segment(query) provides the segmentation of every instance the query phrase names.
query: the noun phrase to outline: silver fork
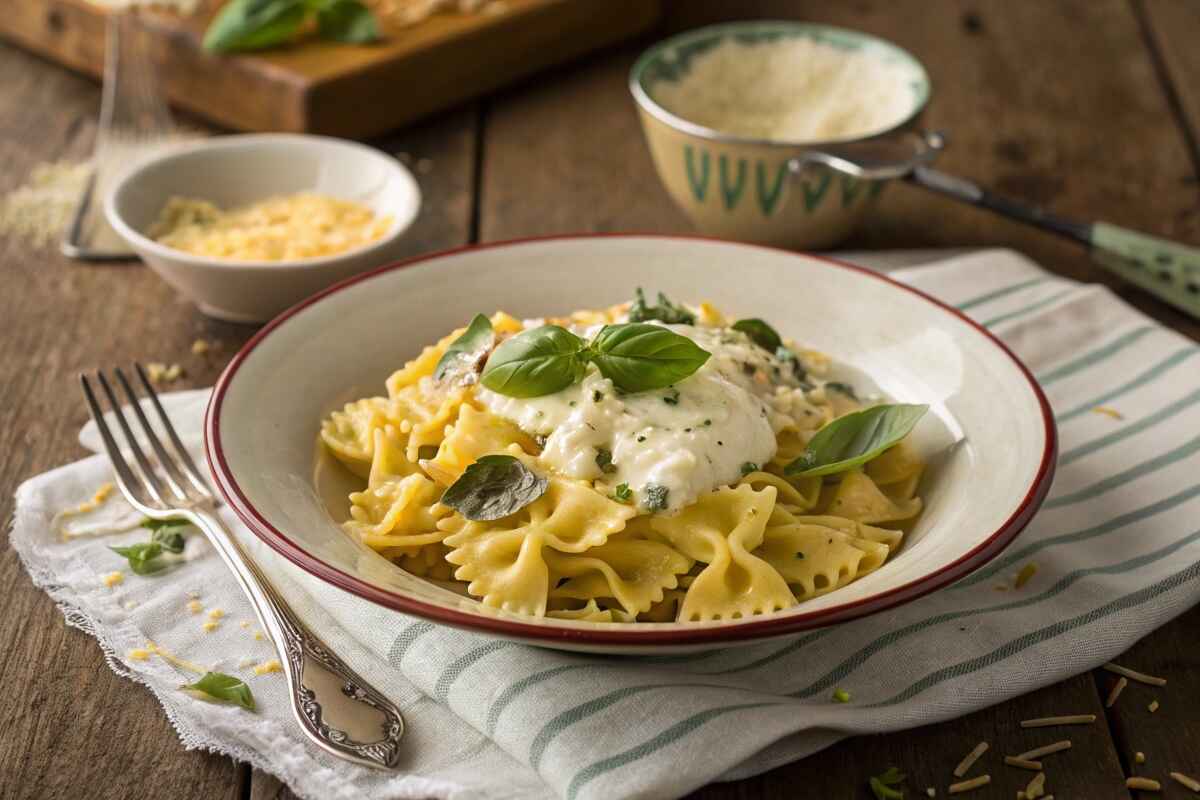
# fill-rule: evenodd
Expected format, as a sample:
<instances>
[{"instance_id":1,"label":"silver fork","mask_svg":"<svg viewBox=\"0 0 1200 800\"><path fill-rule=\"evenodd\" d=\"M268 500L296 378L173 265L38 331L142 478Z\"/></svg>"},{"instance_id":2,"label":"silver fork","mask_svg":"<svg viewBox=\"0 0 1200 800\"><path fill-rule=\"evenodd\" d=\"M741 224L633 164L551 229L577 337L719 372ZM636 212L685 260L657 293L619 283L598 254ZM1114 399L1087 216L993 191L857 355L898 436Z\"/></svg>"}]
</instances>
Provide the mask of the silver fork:
<instances>
[{"instance_id":1,"label":"silver fork","mask_svg":"<svg viewBox=\"0 0 1200 800\"><path fill-rule=\"evenodd\" d=\"M346 665L304 625L214 512L217 502L174 429L141 365L134 363L136 375L174 452L169 451L150 423L129 380L120 368L112 371L135 418L157 461L158 469L140 445L106 375L99 370L95 375L133 458L132 465L118 445L97 400L87 374L79 376L91 417L96 423L123 495L139 512L155 520L185 518L202 531L240 583L279 654L296 719L311 740L334 755L365 766L395 768L400 756L399 742L404 732L403 718L396 706ZM354 714L336 728L323 719L322 703L312 685L324 677L325 688L339 682L341 694L353 701ZM373 725L362 718L365 714L378 721L379 738L365 741L353 737L346 729L352 727L357 735L373 732Z\"/></svg>"}]
</instances>

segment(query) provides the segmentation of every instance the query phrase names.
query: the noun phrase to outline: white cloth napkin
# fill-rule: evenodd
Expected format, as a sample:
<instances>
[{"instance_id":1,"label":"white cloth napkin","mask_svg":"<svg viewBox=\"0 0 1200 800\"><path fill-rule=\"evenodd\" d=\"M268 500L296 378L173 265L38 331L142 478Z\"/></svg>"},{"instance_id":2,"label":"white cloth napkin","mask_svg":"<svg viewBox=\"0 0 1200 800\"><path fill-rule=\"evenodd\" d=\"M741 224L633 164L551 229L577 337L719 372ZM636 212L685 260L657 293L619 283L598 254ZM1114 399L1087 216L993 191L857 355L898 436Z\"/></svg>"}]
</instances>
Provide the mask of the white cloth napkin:
<instances>
[{"instance_id":1,"label":"white cloth napkin","mask_svg":"<svg viewBox=\"0 0 1200 800\"><path fill-rule=\"evenodd\" d=\"M786 640L691 655L633 659L568 654L496 641L390 612L316 582L269 552L225 514L302 616L361 673L399 703L408 725L402 769L391 776L338 762L307 743L290 717L279 674L255 676L246 666L274 655L239 622L253 618L230 577L200 539L189 543L189 562L161 577L127 575L123 583L108 588L101 576L125 565L107 546L145 540L145 531L63 542L50 528L54 513L87 499L110 474L103 456L91 458L32 479L20 487L11 540L34 580L59 602L68 621L98 638L115 670L152 689L186 745L230 754L278 776L304 798L675 797L708 782L746 777L817 751L850 734L900 730L965 714L1097 666L1200 599L1200 348L1127 307L1104 288L1060 280L1008 251L983 251L898 270L893 275L956 305L1002 337L1039 377L1054 407L1062 437L1058 476L1048 502L1029 528L997 559L958 584L886 613ZM177 690L187 675L163 660L131 661L126 654L150 640L189 660L246 677L259 703L258 713L202 702ZM205 391L170 396L176 424L198 442ZM1031 561L1040 569L1021 590L995 588ZM93 516L68 520L76 526L129 513L116 497ZM214 607L227 613L211 634L200 627ZM205 613L188 613L189 592L197 594ZM847 705L831 701L835 687L852 693ZM83 442L97 450L94 434L84 430Z\"/></svg>"}]
</instances>

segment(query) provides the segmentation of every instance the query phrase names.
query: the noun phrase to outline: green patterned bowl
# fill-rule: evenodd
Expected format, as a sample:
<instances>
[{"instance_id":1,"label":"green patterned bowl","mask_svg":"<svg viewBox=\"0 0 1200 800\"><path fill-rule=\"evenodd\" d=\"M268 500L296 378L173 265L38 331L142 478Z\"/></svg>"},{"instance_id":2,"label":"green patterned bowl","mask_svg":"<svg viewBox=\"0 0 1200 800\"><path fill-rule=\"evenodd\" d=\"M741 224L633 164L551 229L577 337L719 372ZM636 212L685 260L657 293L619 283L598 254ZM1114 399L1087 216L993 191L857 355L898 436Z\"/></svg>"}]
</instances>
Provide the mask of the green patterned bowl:
<instances>
[{"instance_id":1,"label":"green patterned bowl","mask_svg":"<svg viewBox=\"0 0 1200 800\"><path fill-rule=\"evenodd\" d=\"M868 139L916 128L932 89L926 70L912 55L888 42L866 34L830 26L782 21L759 21L722 24L684 32L654 45L633 64L629 83L658 174L672 197L702 232L724 238L798 249L830 248L848 235L882 190L885 182L856 179L817 165L801 165L806 151L832 142L798 142L747 138L728 134L688 121L670 112L655 100L655 92L665 82L675 82L688 73L690 60L731 36L747 44L783 38L806 38L849 51L864 52L882 60L888 68L900 71L911 95L910 112L892 127L863 138Z\"/></svg>"}]
</instances>

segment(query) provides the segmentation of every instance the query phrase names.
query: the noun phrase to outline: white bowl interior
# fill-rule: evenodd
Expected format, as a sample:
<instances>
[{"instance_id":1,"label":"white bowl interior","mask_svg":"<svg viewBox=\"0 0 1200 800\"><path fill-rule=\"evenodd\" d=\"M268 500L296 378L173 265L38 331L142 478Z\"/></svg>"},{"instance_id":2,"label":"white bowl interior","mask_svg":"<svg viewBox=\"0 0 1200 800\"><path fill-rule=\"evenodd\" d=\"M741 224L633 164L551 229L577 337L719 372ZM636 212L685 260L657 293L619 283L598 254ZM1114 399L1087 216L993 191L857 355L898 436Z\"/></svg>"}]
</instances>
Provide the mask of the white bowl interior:
<instances>
[{"instance_id":1,"label":"white bowl interior","mask_svg":"<svg viewBox=\"0 0 1200 800\"><path fill-rule=\"evenodd\" d=\"M636 286L663 291L677 300L711 301L731 316L762 316L791 338L832 355L862 385L866 378L896 401L928 403L932 410L916 429L917 443L933 465L920 488L927 507L900 551L879 570L842 588L774 616L802 614L864 600L940 571L978 547L1004 525L1034 486L1047 444L1040 399L1015 361L981 332L956 315L876 277L806 256L743 245L692 239L631 236L543 240L447 254L372 276L335 292L286 319L250 351L228 385L219 414L219 447L242 494L264 519L311 556L376 587L444 606L491 616L497 614L443 588L412 577L345 535L334 520L345 518L346 477L321 459L315 441L322 416L350 399L384 392L384 379L422 348L478 313L503 309L522 318L610 305L630 298ZM686 624L690 627L727 628L759 619ZM547 619L537 624L571 628L593 624ZM622 625L652 637L659 624Z\"/></svg>"},{"instance_id":2,"label":"white bowl interior","mask_svg":"<svg viewBox=\"0 0 1200 800\"><path fill-rule=\"evenodd\" d=\"M183 148L134 170L115 187L111 202L114 213L128 226L144 236L172 195L208 200L223 209L255 202L270 196L303 192L314 192L363 204L379 215L392 215L393 221L386 237L409 226L419 207L419 194L409 174L385 154L359 144L326 137L275 134L221 137Z\"/></svg>"}]
</instances>

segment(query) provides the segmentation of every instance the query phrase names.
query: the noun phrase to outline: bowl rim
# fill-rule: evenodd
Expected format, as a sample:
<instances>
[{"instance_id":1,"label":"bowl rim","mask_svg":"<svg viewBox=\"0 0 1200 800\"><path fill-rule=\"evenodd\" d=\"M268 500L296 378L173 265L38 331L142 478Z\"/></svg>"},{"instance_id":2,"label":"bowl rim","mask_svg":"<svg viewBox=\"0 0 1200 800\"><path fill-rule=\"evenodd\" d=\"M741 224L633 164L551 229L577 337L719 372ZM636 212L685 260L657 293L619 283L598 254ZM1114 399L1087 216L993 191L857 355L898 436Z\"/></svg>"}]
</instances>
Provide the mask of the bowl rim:
<instances>
[{"instance_id":1,"label":"bowl rim","mask_svg":"<svg viewBox=\"0 0 1200 800\"><path fill-rule=\"evenodd\" d=\"M109 223L141 256L144 251L154 256L192 266L219 269L245 269L318 268L383 250L408 231L419 214L423 199L418 182L405 165L385 152L355 141L320 135L291 133L252 133L221 135L170 147L140 163L121 177L104 198L104 213ZM386 173L385 182L400 182L413 196L412 212L403 217L396 217L386 233L378 239L348 250L329 255L287 260L228 259L199 255L166 246L150 238L125 221L117 206L117 198L144 177L146 172L167 162L194 157L199 153L289 144L299 144L321 148L350 150L377 161Z\"/></svg>"},{"instance_id":2,"label":"bowl rim","mask_svg":"<svg viewBox=\"0 0 1200 800\"><path fill-rule=\"evenodd\" d=\"M1049 491L1055 470L1058 449L1057 432L1051 405L1031 372L1001 340L961 311L917 289L870 269L827 257L761 245L740 243L701 235L641 233L586 233L528 237L452 248L408 258L344 280L287 309L256 333L235 355L216 382L206 410L204 426L205 455L220 494L249 529L274 550L317 579L389 609L442 624L536 643L636 647L699 645L720 645L752 639L771 638L841 623L883 611L925 595L954 582L991 560L1006 548L1037 512ZM1024 497L1003 523L968 552L941 568L878 594L815 611L750 618L731 626L692 628L685 624L667 630L658 627L613 629L599 623L592 627L553 626L440 606L379 588L310 554L262 516L244 494L227 463L221 442L220 417L225 395L245 360L268 336L304 309L356 284L393 271L462 253L558 241L595 241L608 239L656 239L719 244L765 250L782 256L813 259L834 268L850 270L884 282L920 298L937 309L967 323L1013 362L1033 393L1041 411L1045 442L1038 469Z\"/></svg>"},{"instance_id":3,"label":"bowl rim","mask_svg":"<svg viewBox=\"0 0 1200 800\"><path fill-rule=\"evenodd\" d=\"M638 106L660 122L682 133L721 143L786 148L815 148L869 140L896 132L912 124L925 111L933 92L933 84L925 65L907 50L892 42L869 33L839 26L782 19L764 19L719 23L683 31L653 44L639 55L629 72L628 88ZM693 40L734 32L782 27L801 32L823 31L864 41L896 54L916 68L925 86L925 94L903 118L886 128L858 136L818 140L794 140L751 137L728 133L690 121L671 112L654 100L646 90L642 79L647 67L666 49Z\"/></svg>"}]
</instances>

